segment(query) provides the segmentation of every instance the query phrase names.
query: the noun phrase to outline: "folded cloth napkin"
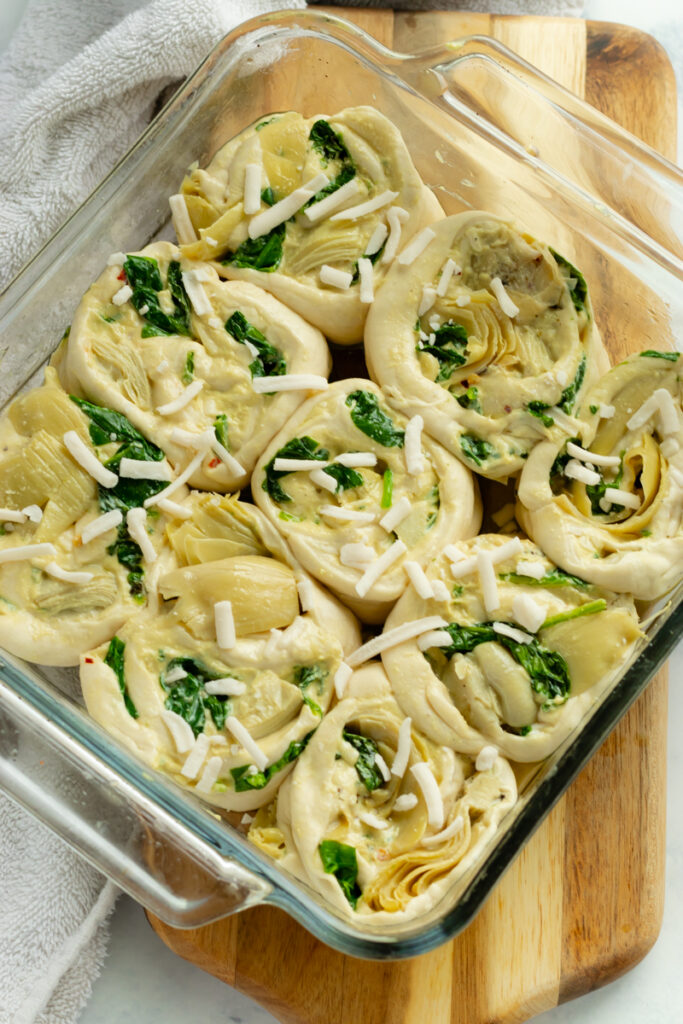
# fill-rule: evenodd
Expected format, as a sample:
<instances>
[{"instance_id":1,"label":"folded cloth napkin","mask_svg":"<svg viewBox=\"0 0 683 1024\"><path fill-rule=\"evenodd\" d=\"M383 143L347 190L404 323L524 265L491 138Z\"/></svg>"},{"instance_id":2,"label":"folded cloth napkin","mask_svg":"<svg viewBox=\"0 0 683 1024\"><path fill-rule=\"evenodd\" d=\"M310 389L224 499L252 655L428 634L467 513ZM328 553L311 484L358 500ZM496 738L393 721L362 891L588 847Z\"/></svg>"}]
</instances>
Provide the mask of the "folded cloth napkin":
<instances>
[{"instance_id":1,"label":"folded cloth napkin","mask_svg":"<svg viewBox=\"0 0 683 1024\"><path fill-rule=\"evenodd\" d=\"M581 16L584 4L583 0L309 0L310 4L338 5L351 7L390 8L397 10L419 11L440 10L464 10L492 14L558 16Z\"/></svg>"},{"instance_id":2,"label":"folded cloth napkin","mask_svg":"<svg viewBox=\"0 0 683 1024\"><path fill-rule=\"evenodd\" d=\"M305 0L156 0L145 5L142 0L29 0L25 16L0 64L0 290L110 170L148 124L161 92L190 73L225 32L248 18L280 8L303 8ZM73 1024L86 1001L106 953L108 916L116 896L116 889L44 827L4 797L0 798L0 1024ZM532 0L520 5L511 0L463 0L461 7L523 13L577 13L577 0ZM414 0L410 7L455 6Z\"/></svg>"}]
</instances>

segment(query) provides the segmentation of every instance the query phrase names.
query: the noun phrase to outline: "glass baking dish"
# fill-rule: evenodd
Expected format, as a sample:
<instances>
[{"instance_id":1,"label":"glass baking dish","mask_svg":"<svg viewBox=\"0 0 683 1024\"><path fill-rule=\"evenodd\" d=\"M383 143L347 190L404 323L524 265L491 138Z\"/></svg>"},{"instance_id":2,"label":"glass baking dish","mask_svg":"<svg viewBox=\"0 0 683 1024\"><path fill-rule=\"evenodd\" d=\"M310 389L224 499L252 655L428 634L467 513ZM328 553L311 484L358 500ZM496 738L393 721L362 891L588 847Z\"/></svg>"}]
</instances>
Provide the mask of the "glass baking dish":
<instances>
[{"instance_id":1,"label":"glass baking dish","mask_svg":"<svg viewBox=\"0 0 683 1024\"><path fill-rule=\"evenodd\" d=\"M222 143L267 111L297 109L306 116L371 103L399 125L423 179L432 187L447 213L478 207L514 220L558 248L583 270L591 287L596 318L613 359L649 347L680 347L683 340L683 177L675 167L489 38L469 38L413 56L390 51L344 20L318 13L288 12L254 19L225 36L105 181L17 277L0 299L0 401L5 402L38 372L56 346L83 293L113 251L140 249L155 237L171 237L167 202L191 162L205 163ZM158 916L175 927L195 927L261 902L278 905L328 945L357 956L390 959L425 953L466 926L530 835L666 658L680 635L683 618L680 589L651 614L646 641L620 680L554 756L526 774L519 802L480 861L429 914L413 922L381 927L340 919L316 893L284 874L234 827L162 775L153 773L109 737L83 710L75 670L37 669L5 654L0 659L0 786Z\"/></svg>"}]
</instances>

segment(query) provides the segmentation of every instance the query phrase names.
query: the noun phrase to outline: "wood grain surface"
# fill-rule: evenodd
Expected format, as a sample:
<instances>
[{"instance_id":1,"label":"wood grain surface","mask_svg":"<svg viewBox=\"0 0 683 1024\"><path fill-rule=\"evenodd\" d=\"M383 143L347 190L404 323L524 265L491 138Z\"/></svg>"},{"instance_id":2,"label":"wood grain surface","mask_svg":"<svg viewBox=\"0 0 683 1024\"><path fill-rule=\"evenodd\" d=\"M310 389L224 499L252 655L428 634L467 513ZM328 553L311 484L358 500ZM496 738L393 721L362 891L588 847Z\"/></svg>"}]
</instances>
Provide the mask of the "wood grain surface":
<instances>
[{"instance_id":1,"label":"wood grain surface","mask_svg":"<svg viewBox=\"0 0 683 1024\"><path fill-rule=\"evenodd\" d=\"M194 931L175 930L149 915L152 926L173 951L261 1002L282 1024L517 1024L559 1003L609 982L637 964L658 936L663 907L665 831L666 675L660 672L516 859L473 923L460 935L437 950L413 960L388 965L357 960L330 950L276 908L258 908ZM649 36L627 27L569 19L491 16L456 12L408 13L349 10L342 13L397 51L413 51L472 33L495 37L666 155L675 158L676 93L673 72L661 47Z\"/></svg>"}]
</instances>

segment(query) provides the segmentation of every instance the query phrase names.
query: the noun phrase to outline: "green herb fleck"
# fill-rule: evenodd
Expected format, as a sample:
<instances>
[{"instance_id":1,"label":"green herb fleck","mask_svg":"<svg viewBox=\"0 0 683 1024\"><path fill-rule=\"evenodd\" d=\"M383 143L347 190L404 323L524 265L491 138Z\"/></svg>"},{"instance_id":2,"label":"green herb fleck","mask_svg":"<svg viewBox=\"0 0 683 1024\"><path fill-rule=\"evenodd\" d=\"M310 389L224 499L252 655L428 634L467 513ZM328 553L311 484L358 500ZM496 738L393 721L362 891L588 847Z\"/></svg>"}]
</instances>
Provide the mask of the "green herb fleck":
<instances>
[{"instance_id":1,"label":"green herb fleck","mask_svg":"<svg viewBox=\"0 0 683 1024\"><path fill-rule=\"evenodd\" d=\"M463 434L460 438L460 444L463 454L478 466L497 456L495 448L487 441L473 434Z\"/></svg>"},{"instance_id":2,"label":"green herb fleck","mask_svg":"<svg viewBox=\"0 0 683 1024\"><path fill-rule=\"evenodd\" d=\"M586 370L586 355L584 354L581 359L573 382L564 389L558 404L559 408L569 415L572 411L576 402L577 396L582 386Z\"/></svg>"},{"instance_id":3,"label":"green herb fleck","mask_svg":"<svg viewBox=\"0 0 683 1024\"><path fill-rule=\"evenodd\" d=\"M599 409L599 406L594 404L590 404L589 409L591 413L593 415L597 413Z\"/></svg>"},{"instance_id":4,"label":"green herb fleck","mask_svg":"<svg viewBox=\"0 0 683 1024\"><path fill-rule=\"evenodd\" d=\"M546 427L553 427L555 423L554 419L545 412L550 408L549 404L537 400L533 400L527 404L526 409L531 415L541 420Z\"/></svg>"},{"instance_id":5,"label":"green herb fleck","mask_svg":"<svg viewBox=\"0 0 683 1024\"><path fill-rule=\"evenodd\" d=\"M461 394L455 396L457 401L460 406L466 409L470 409L481 414L482 410L478 395L479 395L478 388L474 386L470 386Z\"/></svg>"},{"instance_id":6,"label":"green herb fleck","mask_svg":"<svg viewBox=\"0 0 683 1024\"><path fill-rule=\"evenodd\" d=\"M184 384L190 384L194 377L194 351L189 351L186 356L185 367L181 379Z\"/></svg>"},{"instance_id":7,"label":"green herb fleck","mask_svg":"<svg viewBox=\"0 0 683 1024\"><path fill-rule=\"evenodd\" d=\"M515 573L509 573L501 574L499 578L508 582L530 586L551 587L570 586L581 589L587 589L590 585L584 580L576 576L569 574L558 568L555 568L545 573L540 579Z\"/></svg>"},{"instance_id":8,"label":"green herb fleck","mask_svg":"<svg viewBox=\"0 0 683 1024\"><path fill-rule=\"evenodd\" d=\"M658 358L672 362L677 362L680 356L680 353L676 352L652 350L645 350L640 353L641 358L642 357Z\"/></svg>"},{"instance_id":9,"label":"green herb fleck","mask_svg":"<svg viewBox=\"0 0 683 1024\"><path fill-rule=\"evenodd\" d=\"M380 501L381 508L389 508L392 506L393 490L393 471L388 467L384 472L383 477L383 484L381 502Z\"/></svg>"},{"instance_id":10,"label":"green herb fleck","mask_svg":"<svg viewBox=\"0 0 683 1024\"><path fill-rule=\"evenodd\" d=\"M576 618L604 611L607 606L606 600L602 599L598 599L575 608L569 611L561 613L546 619L540 628L545 629L562 622L572 620Z\"/></svg>"},{"instance_id":11,"label":"green herb fleck","mask_svg":"<svg viewBox=\"0 0 683 1024\"><path fill-rule=\"evenodd\" d=\"M227 415L223 413L216 415L214 422L214 434L218 442L227 450L229 449L228 426Z\"/></svg>"}]
</instances>

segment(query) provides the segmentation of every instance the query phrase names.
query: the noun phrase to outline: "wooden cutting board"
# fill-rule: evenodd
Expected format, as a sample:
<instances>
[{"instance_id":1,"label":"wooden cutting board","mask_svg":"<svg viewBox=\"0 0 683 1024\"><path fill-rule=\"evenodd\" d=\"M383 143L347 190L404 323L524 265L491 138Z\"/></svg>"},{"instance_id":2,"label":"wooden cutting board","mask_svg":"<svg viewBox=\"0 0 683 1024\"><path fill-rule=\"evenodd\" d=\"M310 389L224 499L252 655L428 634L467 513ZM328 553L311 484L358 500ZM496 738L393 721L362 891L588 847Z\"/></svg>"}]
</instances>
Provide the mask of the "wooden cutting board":
<instances>
[{"instance_id":1,"label":"wooden cutting board","mask_svg":"<svg viewBox=\"0 0 683 1024\"><path fill-rule=\"evenodd\" d=\"M328 949L278 909L258 908L194 931L175 930L150 915L151 925L172 950L262 1003L282 1024L517 1024L548 1008L607 983L629 970L647 953L658 935L663 907L665 835L666 675L660 672L519 855L472 925L440 949L413 960L390 964L356 960ZM329 11L346 16L398 51L411 51L473 33L492 35L671 158L675 158L676 88L672 68L657 41L637 30L616 25L568 19L490 16L458 12L400 13L335 8Z\"/></svg>"}]
</instances>

